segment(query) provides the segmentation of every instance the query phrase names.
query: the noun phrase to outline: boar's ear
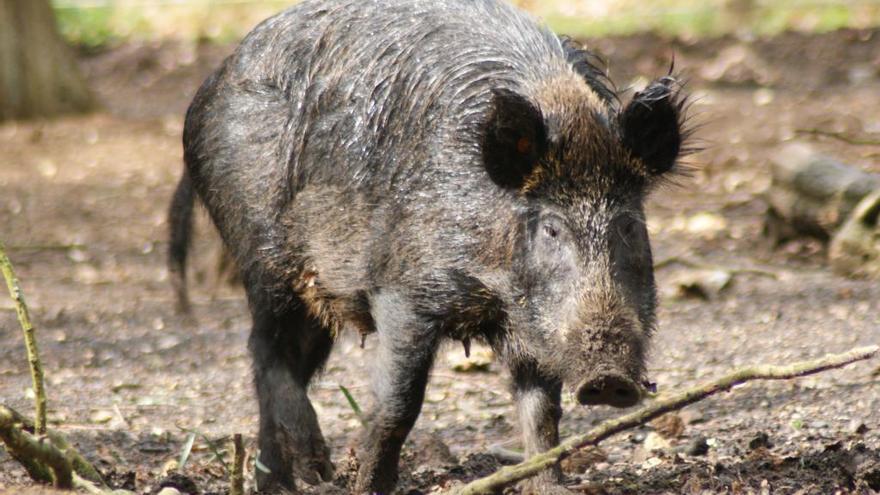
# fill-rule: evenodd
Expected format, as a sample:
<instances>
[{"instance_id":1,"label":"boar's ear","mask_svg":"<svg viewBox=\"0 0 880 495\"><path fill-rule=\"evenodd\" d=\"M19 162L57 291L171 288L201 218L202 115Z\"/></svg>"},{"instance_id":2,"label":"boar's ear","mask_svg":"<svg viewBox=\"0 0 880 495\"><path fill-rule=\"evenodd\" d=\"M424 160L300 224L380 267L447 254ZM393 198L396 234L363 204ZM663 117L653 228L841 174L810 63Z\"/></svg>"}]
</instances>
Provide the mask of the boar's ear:
<instances>
[{"instance_id":1,"label":"boar's ear","mask_svg":"<svg viewBox=\"0 0 880 495\"><path fill-rule=\"evenodd\" d=\"M520 187L547 149L547 134L542 113L537 107L524 97L510 90L495 89L493 93L492 106L489 116L482 130L482 156L484 165L492 180L498 185L508 188L516 188Z\"/></svg>"},{"instance_id":2,"label":"boar's ear","mask_svg":"<svg viewBox=\"0 0 880 495\"><path fill-rule=\"evenodd\" d=\"M664 77L652 83L644 90L635 94L618 116L623 145L635 156L641 159L651 174L658 175L669 171L674 165L681 151L683 136L682 124L683 104L678 92L678 83L673 77Z\"/></svg>"}]
</instances>

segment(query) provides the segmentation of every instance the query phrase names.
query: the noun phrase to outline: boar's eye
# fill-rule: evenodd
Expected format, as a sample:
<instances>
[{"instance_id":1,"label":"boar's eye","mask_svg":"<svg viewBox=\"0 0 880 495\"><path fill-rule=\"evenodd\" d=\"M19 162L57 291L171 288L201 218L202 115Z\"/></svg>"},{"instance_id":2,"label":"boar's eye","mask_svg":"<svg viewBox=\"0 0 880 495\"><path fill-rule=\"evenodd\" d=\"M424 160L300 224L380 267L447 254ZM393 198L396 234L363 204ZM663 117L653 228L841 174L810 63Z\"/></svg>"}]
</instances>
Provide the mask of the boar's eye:
<instances>
[{"instance_id":1,"label":"boar's eye","mask_svg":"<svg viewBox=\"0 0 880 495\"><path fill-rule=\"evenodd\" d=\"M567 232L564 221L559 217L555 215L546 215L541 219L538 233L543 240L555 246L565 243L567 234Z\"/></svg>"},{"instance_id":2,"label":"boar's eye","mask_svg":"<svg viewBox=\"0 0 880 495\"><path fill-rule=\"evenodd\" d=\"M572 235L565 222L562 218L554 214L545 214L540 219L533 232L534 240L532 252L533 260L541 270L547 271L551 270L558 276L569 272L571 268L574 254L572 242Z\"/></svg>"}]
</instances>

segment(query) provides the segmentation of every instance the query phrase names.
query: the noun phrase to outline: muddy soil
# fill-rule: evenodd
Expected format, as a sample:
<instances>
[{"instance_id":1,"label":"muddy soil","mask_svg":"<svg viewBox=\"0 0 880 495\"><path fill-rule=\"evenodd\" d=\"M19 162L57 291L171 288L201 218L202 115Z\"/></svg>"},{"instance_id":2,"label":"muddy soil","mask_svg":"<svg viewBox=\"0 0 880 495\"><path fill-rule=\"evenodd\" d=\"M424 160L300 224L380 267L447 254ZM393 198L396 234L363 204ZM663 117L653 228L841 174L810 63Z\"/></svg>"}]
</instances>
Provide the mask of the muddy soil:
<instances>
[{"instance_id":1,"label":"muddy soil","mask_svg":"<svg viewBox=\"0 0 880 495\"><path fill-rule=\"evenodd\" d=\"M176 43L132 44L83 57L82 63L106 109L91 116L0 125L0 233L17 268L37 326L45 364L52 426L64 432L116 485L148 494L172 473L188 433L197 433L193 451L183 471L200 493L226 493L225 465L216 456L232 433L243 432L252 455L257 418L247 346L249 319L240 288L223 284L214 271L217 240L203 217L195 248L194 291L196 325L175 318L165 262L166 206L181 169L182 114L199 83L232 47ZM649 369L661 392L687 386L749 363L784 363L880 342L880 283L842 279L829 271L823 246L807 239L776 247L762 237L763 193L769 183L767 157L779 143L800 139L865 170L880 171L880 146L858 146L798 132L815 129L880 140L880 30L809 35L789 34L770 39L675 40L646 36L587 41L610 61L611 75L623 87L644 85L644 76L665 74L675 53L675 68L688 78L700 152L689 159L693 171L654 194L649 210L662 302ZM655 424L617 436L565 466L569 487L577 493L868 493L880 489L880 363L873 362L794 381L750 384L692 406ZM461 346L451 344L438 355L423 411L404 455L401 493L433 492L489 473L500 465L492 448L517 449L517 426L504 372L496 362L470 372L460 372ZM343 384L365 408L369 405L370 338L362 350L355 335L343 335L311 393L338 468L340 479L315 491L345 493L349 452L362 426L338 387ZM24 412L30 411L29 376L13 307L5 297L0 302L0 400ZM566 396L562 435L583 431L620 412L609 408L581 408ZM701 298L679 288L696 264L732 276L721 291L708 287ZM42 492L5 453L0 453L0 493Z\"/></svg>"}]
</instances>

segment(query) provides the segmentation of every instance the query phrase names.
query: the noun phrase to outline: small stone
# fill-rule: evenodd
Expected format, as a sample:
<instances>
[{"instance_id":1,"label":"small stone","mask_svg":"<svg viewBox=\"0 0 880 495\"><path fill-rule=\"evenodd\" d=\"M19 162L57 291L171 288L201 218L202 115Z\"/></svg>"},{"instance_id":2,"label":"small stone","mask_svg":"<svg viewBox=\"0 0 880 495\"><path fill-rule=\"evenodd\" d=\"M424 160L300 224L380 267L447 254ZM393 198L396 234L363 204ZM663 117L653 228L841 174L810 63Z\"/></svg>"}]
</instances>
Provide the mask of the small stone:
<instances>
[{"instance_id":1,"label":"small stone","mask_svg":"<svg viewBox=\"0 0 880 495\"><path fill-rule=\"evenodd\" d=\"M175 488L171 487L164 487L156 494L159 495L181 495L181 492Z\"/></svg>"},{"instance_id":2,"label":"small stone","mask_svg":"<svg viewBox=\"0 0 880 495\"><path fill-rule=\"evenodd\" d=\"M854 419L850 423L848 427L848 431L854 434L861 435L865 434L866 432L870 430L864 423L858 420Z\"/></svg>"},{"instance_id":3,"label":"small stone","mask_svg":"<svg viewBox=\"0 0 880 495\"><path fill-rule=\"evenodd\" d=\"M638 444L642 443L645 439L645 433L640 431L631 434L628 438L630 442L634 444Z\"/></svg>"},{"instance_id":4,"label":"small stone","mask_svg":"<svg viewBox=\"0 0 880 495\"><path fill-rule=\"evenodd\" d=\"M489 371L494 360L494 355L490 349L486 348L475 348L472 352L468 352L469 356L465 356L460 354L453 354L450 359L451 363L451 369L454 371L464 373L481 372L485 372Z\"/></svg>"},{"instance_id":5,"label":"small stone","mask_svg":"<svg viewBox=\"0 0 880 495\"><path fill-rule=\"evenodd\" d=\"M560 464L562 471L567 474L579 474L583 473L590 467L599 463L607 460L607 456L601 448L593 446L575 451L572 455L563 460Z\"/></svg>"},{"instance_id":6,"label":"small stone","mask_svg":"<svg viewBox=\"0 0 880 495\"><path fill-rule=\"evenodd\" d=\"M660 451L668 449L670 446L670 442L662 436L656 432L651 432L646 435L643 445L645 449L650 452L655 451Z\"/></svg>"},{"instance_id":7,"label":"small stone","mask_svg":"<svg viewBox=\"0 0 880 495\"><path fill-rule=\"evenodd\" d=\"M175 459L170 459L164 463L160 471L162 476L165 477L172 473L173 473L179 469L179 462Z\"/></svg>"},{"instance_id":8,"label":"small stone","mask_svg":"<svg viewBox=\"0 0 880 495\"><path fill-rule=\"evenodd\" d=\"M655 431L665 438L678 438L684 433L684 421L681 416L674 413L668 413L650 422Z\"/></svg>"},{"instance_id":9,"label":"small stone","mask_svg":"<svg viewBox=\"0 0 880 495\"><path fill-rule=\"evenodd\" d=\"M700 435L691 440L686 446L684 453L691 456L703 456L707 454L709 450L709 446L706 437Z\"/></svg>"},{"instance_id":10,"label":"small stone","mask_svg":"<svg viewBox=\"0 0 880 495\"><path fill-rule=\"evenodd\" d=\"M107 423L114 418L114 412L107 410L98 410L91 414L90 418L90 422L100 424Z\"/></svg>"},{"instance_id":11,"label":"small stone","mask_svg":"<svg viewBox=\"0 0 880 495\"><path fill-rule=\"evenodd\" d=\"M766 88L760 88L754 92L753 96L753 100L756 106L765 106L773 102L775 98L775 94L773 90Z\"/></svg>"},{"instance_id":12,"label":"small stone","mask_svg":"<svg viewBox=\"0 0 880 495\"><path fill-rule=\"evenodd\" d=\"M164 330L165 326L164 320L160 317L155 317L152 322L152 328L157 331ZM173 343L168 348L176 346L179 341ZM161 345L162 345L160 342L160 348L162 348Z\"/></svg>"}]
</instances>

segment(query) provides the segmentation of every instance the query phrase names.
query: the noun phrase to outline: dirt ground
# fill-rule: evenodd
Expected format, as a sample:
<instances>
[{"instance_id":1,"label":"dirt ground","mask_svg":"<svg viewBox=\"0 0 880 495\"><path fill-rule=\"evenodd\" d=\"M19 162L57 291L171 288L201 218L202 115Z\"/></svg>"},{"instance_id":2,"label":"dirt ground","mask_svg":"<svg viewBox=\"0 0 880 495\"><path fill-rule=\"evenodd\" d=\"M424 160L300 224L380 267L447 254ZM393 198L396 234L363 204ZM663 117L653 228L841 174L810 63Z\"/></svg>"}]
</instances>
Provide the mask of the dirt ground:
<instances>
[{"instance_id":1,"label":"dirt ground","mask_svg":"<svg viewBox=\"0 0 880 495\"><path fill-rule=\"evenodd\" d=\"M225 467L214 455L232 433L243 432L253 455L257 416L246 344L250 319L240 289L219 283L212 269L216 242L205 220L195 247L194 292L197 324L189 325L174 316L166 263L166 207L182 166L180 138L184 110L200 81L233 47L161 43L129 44L83 58L82 63L106 110L90 116L0 125L0 233L21 278L36 323L46 369L50 420L118 486L149 494L167 478L190 430L197 433L192 455L183 470L201 493L226 493ZM762 236L763 192L769 184L767 158L779 144L800 138L852 165L880 173L880 146L858 146L797 133L810 127L876 140L880 134L880 29L758 39L670 40L648 35L588 42L609 60L612 77L623 87L644 83L643 77L665 74L674 52L676 69L688 77L699 144L705 150L690 158L694 173L655 193L648 209L656 259L693 262L733 276L728 286L706 298L680 297L678 286L694 267L670 261L657 270L662 305L649 368L662 393L688 386L749 363L784 363L880 342L880 283L839 278L827 266L824 247L813 240L795 241L776 248ZM589 454L564 465L570 489L580 493L869 493L880 489L880 363L874 361L794 381L750 384L689 407L659 423L611 438ZM437 491L491 472L500 462L488 453L499 446L517 449L516 421L503 370L494 362L484 371L456 372L464 351L451 344L438 356L423 411L404 454L400 494ZM369 403L370 338L361 350L355 335L342 335L326 370L310 390L344 487L347 457L361 426L338 386L343 384L365 408ZM30 412L29 375L12 303L0 296L0 400L23 412ZM620 412L606 407L582 408L566 396L562 435L580 432ZM0 452L0 492L38 491L15 462Z\"/></svg>"}]
</instances>

